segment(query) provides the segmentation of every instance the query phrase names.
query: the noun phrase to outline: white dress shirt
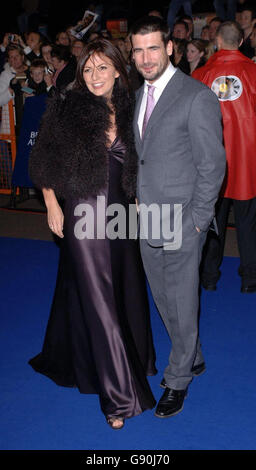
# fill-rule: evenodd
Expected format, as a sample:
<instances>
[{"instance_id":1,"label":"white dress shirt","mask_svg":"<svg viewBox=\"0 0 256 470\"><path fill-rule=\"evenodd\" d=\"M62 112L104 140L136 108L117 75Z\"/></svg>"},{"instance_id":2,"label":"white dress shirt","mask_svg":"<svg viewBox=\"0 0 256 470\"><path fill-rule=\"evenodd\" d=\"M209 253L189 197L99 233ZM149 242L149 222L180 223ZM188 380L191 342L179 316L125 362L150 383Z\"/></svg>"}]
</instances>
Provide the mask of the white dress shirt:
<instances>
[{"instance_id":1,"label":"white dress shirt","mask_svg":"<svg viewBox=\"0 0 256 470\"><path fill-rule=\"evenodd\" d=\"M152 84L155 88L154 93L155 106L162 93L170 79L172 78L177 69L170 63L163 74ZM142 133L142 129L144 116L146 108L148 89L147 85L152 85L147 81L145 79L144 86L144 92L141 103L138 119L138 124L140 135L141 137Z\"/></svg>"}]
</instances>

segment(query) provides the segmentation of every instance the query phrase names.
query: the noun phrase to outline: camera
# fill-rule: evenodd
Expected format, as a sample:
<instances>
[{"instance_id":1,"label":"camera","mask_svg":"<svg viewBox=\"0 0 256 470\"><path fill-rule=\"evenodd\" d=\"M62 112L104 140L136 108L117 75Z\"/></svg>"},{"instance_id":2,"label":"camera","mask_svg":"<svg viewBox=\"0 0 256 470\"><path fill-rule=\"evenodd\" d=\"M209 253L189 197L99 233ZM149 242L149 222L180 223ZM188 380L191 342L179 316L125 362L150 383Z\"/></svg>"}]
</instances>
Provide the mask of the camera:
<instances>
[{"instance_id":1,"label":"camera","mask_svg":"<svg viewBox=\"0 0 256 470\"><path fill-rule=\"evenodd\" d=\"M8 34L8 38L9 42L13 42L15 38L15 35L14 34L10 34L9 36Z\"/></svg>"},{"instance_id":2,"label":"camera","mask_svg":"<svg viewBox=\"0 0 256 470\"><path fill-rule=\"evenodd\" d=\"M45 67L45 73L48 74L53 74L53 72L49 67Z\"/></svg>"}]
</instances>

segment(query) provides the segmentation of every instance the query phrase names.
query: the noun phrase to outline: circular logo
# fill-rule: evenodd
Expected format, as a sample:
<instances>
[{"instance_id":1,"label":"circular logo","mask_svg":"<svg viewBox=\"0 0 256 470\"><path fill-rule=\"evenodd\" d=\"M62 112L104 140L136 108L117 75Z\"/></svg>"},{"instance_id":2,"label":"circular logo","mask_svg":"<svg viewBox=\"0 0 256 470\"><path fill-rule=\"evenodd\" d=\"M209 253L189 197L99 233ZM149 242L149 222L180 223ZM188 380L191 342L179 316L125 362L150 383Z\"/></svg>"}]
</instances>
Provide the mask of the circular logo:
<instances>
[{"instance_id":1,"label":"circular logo","mask_svg":"<svg viewBox=\"0 0 256 470\"><path fill-rule=\"evenodd\" d=\"M211 89L217 96L220 101L233 101L239 98L241 95L243 91L243 86L241 81L238 77L230 75L228 76L222 76L215 79L212 84Z\"/></svg>"}]
</instances>

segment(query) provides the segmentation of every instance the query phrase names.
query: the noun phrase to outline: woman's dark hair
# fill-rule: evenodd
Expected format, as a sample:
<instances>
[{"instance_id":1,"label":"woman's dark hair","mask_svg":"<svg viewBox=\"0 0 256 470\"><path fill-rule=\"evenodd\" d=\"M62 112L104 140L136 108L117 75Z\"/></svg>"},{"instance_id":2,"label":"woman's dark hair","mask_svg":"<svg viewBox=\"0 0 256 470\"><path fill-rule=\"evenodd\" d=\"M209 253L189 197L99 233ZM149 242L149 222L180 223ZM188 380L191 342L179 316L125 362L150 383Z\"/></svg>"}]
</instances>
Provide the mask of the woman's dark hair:
<instances>
[{"instance_id":1,"label":"woman's dark hair","mask_svg":"<svg viewBox=\"0 0 256 470\"><path fill-rule=\"evenodd\" d=\"M186 51L186 49L188 42L186 39L174 38L172 39L173 43L177 45L177 52L180 54L184 54Z\"/></svg>"},{"instance_id":2,"label":"woman's dark hair","mask_svg":"<svg viewBox=\"0 0 256 470\"><path fill-rule=\"evenodd\" d=\"M84 89L86 85L83 77L83 73L84 67L89 58L95 54L102 55L106 56L112 63L114 67L119 74L119 76L116 80L116 85L120 90L123 89L127 90L129 93L130 87L129 80L124 59L119 49L112 44L109 40L102 38L98 38L86 44L80 55L77 66L75 82L74 83L73 89Z\"/></svg>"},{"instance_id":3,"label":"woman's dark hair","mask_svg":"<svg viewBox=\"0 0 256 470\"><path fill-rule=\"evenodd\" d=\"M62 60L65 62L69 62L69 61L71 57L71 52L69 46L59 45L53 44L51 52L50 51L51 57L55 57L59 60L61 61Z\"/></svg>"},{"instance_id":4,"label":"woman's dark hair","mask_svg":"<svg viewBox=\"0 0 256 470\"><path fill-rule=\"evenodd\" d=\"M47 46L51 46L51 48L52 48L54 44L47 40L45 40L41 43L40 48L40 52L42 56L42 48Z\"/></svg>"},{"instance_id":5,"label":"woman's dark hair","mask_svg":"<svg viewBox=\"0 0 256 470\"><path fill-rule=\"evenodd\" d=\"M206 44L204 40L200 39L193 39L189 41L188 41L187 45L191 44L192 45L197 49L200 53L203 52L205 56L206 50Z\"/></svg>"}]
</instances>

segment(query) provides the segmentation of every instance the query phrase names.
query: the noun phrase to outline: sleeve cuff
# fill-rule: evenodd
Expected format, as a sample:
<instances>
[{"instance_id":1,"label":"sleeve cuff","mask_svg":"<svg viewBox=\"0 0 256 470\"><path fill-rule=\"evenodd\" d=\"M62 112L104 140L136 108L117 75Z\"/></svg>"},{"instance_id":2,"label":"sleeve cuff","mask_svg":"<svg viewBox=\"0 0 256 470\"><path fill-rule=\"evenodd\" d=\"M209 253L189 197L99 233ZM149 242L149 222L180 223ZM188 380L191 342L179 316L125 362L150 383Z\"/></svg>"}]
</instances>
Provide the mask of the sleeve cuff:
<instances>
[{"instance_id":1,"label":"sleeve cuff","mask_svg":"<svg viewBox=\"0 0 256 470\"><path fill-rule=\"evenodd\" d=\"M23 49L24 51L24 52L26 55L32 52L32 49L28 46L27 46Z\"/></svg>"}]
</instances>

